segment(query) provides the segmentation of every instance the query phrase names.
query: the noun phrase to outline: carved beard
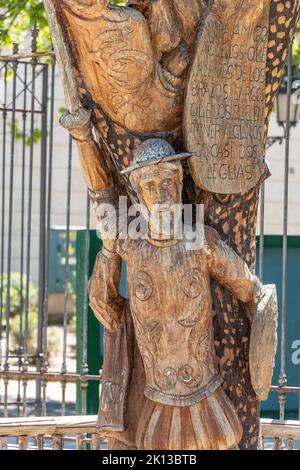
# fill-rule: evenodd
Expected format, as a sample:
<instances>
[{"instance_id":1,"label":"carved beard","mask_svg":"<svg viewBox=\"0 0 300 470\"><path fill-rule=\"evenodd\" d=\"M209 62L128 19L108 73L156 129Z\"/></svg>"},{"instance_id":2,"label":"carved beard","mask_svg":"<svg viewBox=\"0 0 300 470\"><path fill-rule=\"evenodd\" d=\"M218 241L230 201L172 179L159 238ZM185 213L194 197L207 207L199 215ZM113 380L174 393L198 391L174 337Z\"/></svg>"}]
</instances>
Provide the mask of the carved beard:
<instances>
[{"instance_id":1,"label":"carved beard","mask_svg":"<svg viewBox=\"0 0 300 470\"><path fill-rule=\"evenodd\" d=\"M147 223L149 231L153 238L158 238L170 240L170 239L177 238L180 230L179 224L182 220L182 215L183 207L182 203L176 203L173 201L165 201L165 203L158 206L157 207L153 206L150 213L146 207L142 207L142 215L144 219Z\"/></svg>"}]
</instances>

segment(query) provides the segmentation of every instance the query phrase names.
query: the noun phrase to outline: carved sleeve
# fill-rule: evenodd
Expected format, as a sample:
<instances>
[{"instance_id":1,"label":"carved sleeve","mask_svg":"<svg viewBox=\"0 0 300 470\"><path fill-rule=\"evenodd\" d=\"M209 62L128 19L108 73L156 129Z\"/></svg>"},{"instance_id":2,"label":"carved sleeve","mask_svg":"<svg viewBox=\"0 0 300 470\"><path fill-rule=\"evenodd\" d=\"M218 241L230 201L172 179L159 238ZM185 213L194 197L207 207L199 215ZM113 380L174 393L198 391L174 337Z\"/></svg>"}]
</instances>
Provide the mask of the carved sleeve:
<instances>
[{"instance_id":1,"label":"carved sleeve","mask_svg":"<svg viewBox=\"0 0 300 470\"><path fill-rule=\"evenodd\" d=\"M105 248L98 254L97 258L92 276L89 283L89 293L90 305L96 317L110 333L118 329L121 325L124 313L125 301L119 293L119 288L121 272L121 257L114 253L108 252Z\"/></svg>"},{"instance_id":2,"label":"carved sleeve","mask_svg":"<svg viewBox=\"0 0 300 470\"><path fill-rule=\"evenodd\" d=\"M250 315L253 314L253 310L264 294L264 288L258 277L251 273L246 263L236 254L234 250L221 240L217 232L209 227L205 227L208 258L208 264L211 276L215 280L222 285L237 299L247 304L250 310Z\"/></svg>"}]
</instances>

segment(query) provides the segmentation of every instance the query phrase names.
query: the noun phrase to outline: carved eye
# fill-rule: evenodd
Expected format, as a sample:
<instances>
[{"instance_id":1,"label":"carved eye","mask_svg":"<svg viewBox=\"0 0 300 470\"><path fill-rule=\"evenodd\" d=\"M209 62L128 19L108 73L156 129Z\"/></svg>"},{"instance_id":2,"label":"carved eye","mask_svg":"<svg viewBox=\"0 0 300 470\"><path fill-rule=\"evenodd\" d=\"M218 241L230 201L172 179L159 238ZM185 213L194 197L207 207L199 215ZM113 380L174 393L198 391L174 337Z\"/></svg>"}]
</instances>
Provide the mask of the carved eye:
<instances>
[{"instance_id":1,"label":"carved eye","mask_svg":"<svg viewBox=\"0 0 300 470\"><path fill-rule=\"evenodd\" d=\"M184 274L182 281L183 290L186 296L190 298L198 298L205 288L204 281L202 276L201 271L195 268L188 271Z\"/></svg>"},{"instance_id":2,"label":"carved eye","mask_svg":"<svg viewBox=\"0 0 300 470\"><path fill-rule=\"evenodd\" d=\"M138 272L136 276L136 278L134 282L133 289L134 295L141 301L146 301L151 297L153 290L153 284L152 279L149 274L148 274L144 272Z\"/></svg>"}]
</instances>

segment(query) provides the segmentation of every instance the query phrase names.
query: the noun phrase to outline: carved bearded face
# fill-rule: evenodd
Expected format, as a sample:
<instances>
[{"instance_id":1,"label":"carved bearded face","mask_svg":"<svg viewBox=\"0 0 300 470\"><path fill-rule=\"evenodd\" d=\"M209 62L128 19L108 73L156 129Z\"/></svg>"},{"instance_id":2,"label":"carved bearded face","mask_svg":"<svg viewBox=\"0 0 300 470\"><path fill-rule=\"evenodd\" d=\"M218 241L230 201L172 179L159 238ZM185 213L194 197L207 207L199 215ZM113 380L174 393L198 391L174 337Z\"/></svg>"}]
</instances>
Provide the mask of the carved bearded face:
<instances>
[{"instance_id":1,"label":"carved bearded face","mask_svg":"<svg viewBox=\"0 0 300 470\"><path fill-rule=\"evenodd\" d=\"M135 171L131 178L131 180L136 191L140 202L144 208L144 214L148 219L151 230L156 234L161 235L165 238L169 238L173 237L175 227L181 217L182 209L182 186L183 175L181 163L161 163L156 165L145 167Z\"/></svg>"}]
</instances>

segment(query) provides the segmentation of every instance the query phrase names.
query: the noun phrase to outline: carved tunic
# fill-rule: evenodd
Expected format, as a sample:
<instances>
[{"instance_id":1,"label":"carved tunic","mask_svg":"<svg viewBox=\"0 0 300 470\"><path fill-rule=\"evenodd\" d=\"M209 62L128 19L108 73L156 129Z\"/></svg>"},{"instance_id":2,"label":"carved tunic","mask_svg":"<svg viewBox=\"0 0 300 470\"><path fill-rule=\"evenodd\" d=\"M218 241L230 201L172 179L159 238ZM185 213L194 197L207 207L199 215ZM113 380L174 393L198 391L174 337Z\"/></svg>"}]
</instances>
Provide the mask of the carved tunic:
<instances>
[{"instance_id":1,"label":"carved tunic","mask_svg":"<svg viewBox=\"0 0 300 470\"><path fill-rule=\"evenodd\" d=\"M143 360L146 377L145 396L158 403L174 406L191 406L210 396L222 383L216 364L213 337L211 298L211 277L221 283L237 298L246 303L254 302L254 297L259 281L249 270L244 262L222 241L214 230L207 227L204 249L187 251L184 241L177 241L172 245L165 242L156 242L148 240L133 240L119 241L117 249L120 258L111 259L102 252L98 258L95 269L97 273L97 301L91 300L91 304L99 320L109 329L114 330L120 324L123 310L122 302L117 289L119 278L121 257L127 262L129 295L131 309L137 341Z\"/></svg>"},{"instance_id":2,"label":"carved tunic","mask_svg":"<svg viewBox=\"0 0 300 470\"><path fill-rule=\"evenodd\" d=\"M120 253L127 262L130 305L138 343L145 367L146 377L145 395L154 401L174 406L189 406L209 395L221 384L221 379L213 361L214 356L213 349L210 286L210 275L204 251L186 251L184 240L175 245L158 247L146 240L136 241L127 241Z\"/></svg>"},{"instance_id":3,"label":"carved tunic","mask_svg":"<svg viewBox=\"0 0 300 470\"><path fill-rule=\"evenodd\" d=\"M67 7L64 12L70 35L79 56L86 59L81 65L88 89L96 103L100 103L104 112L108 113L114 121L130 129L142 132L151 132L161 130L174 130L181 123L183 99L183 81L166 70L156 61L149 29L143 15L131 8L109 8L92 19L74 15Z\"/></svg>"}]
</instances>

